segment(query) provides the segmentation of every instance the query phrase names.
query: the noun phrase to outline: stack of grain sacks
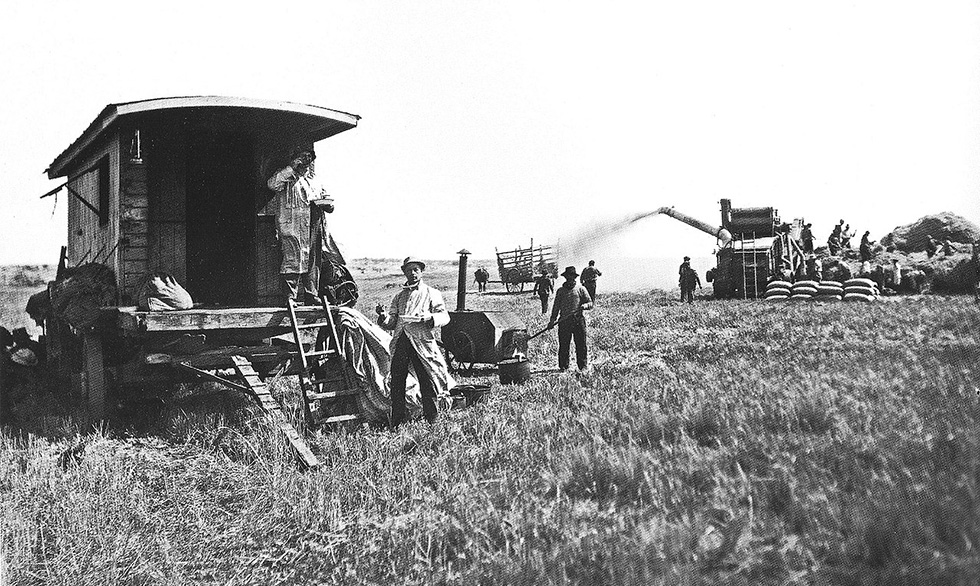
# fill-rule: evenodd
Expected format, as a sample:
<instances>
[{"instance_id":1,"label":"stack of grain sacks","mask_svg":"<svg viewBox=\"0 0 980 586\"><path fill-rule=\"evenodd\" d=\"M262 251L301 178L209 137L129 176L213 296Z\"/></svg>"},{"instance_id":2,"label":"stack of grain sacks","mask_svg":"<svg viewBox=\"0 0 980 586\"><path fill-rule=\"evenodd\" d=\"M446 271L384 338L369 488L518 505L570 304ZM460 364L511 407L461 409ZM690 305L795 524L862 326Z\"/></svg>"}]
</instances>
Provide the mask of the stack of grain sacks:
<instances>
[{"instance_id":1,"label":"stack of grain sacks","mask_svg":"<svg viewBox=\"0 0 980 586\"><path fill-rule=\"evenodd\" d=\"M868 302L876 300L880 295L878 288L876 283L870 279L864 278L854 278L847 280L844 284L844 301L855 301Z\"/></svg>"},{"instance_id":2,"label":"stack of grain sacks","mask_svg":"<svg viewBox=\"0 0 980 586\"><path fill-rule=\"evenodd\" d=\"M825 280L827 281L820 281L815 299L821 301L841 301L845 293L844 286L838 281Z\"/></svg>"},{"instance_id":3,"label":"stack of grain sacks","mask_svg":"<svg viewBox=\"0 0 980 586\"><path fill-rule=\"evenodd\" d=\"M792 284L786 281L775 280L768 283L764 295L764 299L771 301L784 301L790 298L792 294Z\"/></svg>"},{"instance_id":4,"label":"stack of grain sacks","mask_svg":"<svg viewBox=\"0 0 980 586\"><path fill-rule=\"evenodd\" d=\"M784 301L788 300L807 301L811 300L820 301L841 301L845 296L846 291L844 285L837 281L825 281L803 280L795 283L779 280L775 280L768 283L764 298L771 301Z\"/></svg>"},{"instance_id":5,"label":"stack of grain sacks","mask_svg":"<svg viewBox=\"0 0 980 586\"><path fill-rule=\"evenodd\" d=\"M803 280L794 282L791 289L792 293L791 300L802 301L807 301L812 299L818 293L818 282L811 280Z\"/></svg>"}]
</instances>

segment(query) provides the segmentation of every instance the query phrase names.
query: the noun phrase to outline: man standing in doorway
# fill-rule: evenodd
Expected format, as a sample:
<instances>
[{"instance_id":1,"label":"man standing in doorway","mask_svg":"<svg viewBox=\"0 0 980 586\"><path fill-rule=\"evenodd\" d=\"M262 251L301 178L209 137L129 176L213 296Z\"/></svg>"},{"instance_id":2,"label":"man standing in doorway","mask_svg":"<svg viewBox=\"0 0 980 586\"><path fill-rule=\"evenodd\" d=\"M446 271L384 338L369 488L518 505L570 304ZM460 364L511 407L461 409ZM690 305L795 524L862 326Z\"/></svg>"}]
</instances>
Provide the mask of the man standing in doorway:
<instances>
[{"instance_id":1,"label":"man standing in doorway","mask_svg":"<svg viewBox=\"0 0 980 586\"><path fill-rule=\"evenodd\" d=\"M430 424L436 420L438 412L438 402L447 402L450 388L455 385L449 375L445 359L436 342L435 330L449 323L450 319L440 292L422 282L422 274L425 268L425 262L410 256L404 260L401 269L406 279L401 291L394 296L387 311L379 303L376 308L379 327L393 331L390 349L391 353L390 380L391 414L391 426L396 427L406 420L406 385L409 369L413 370L420 387L421 401L424 417Z\"/></svg>"},{"instance_id":2,"label":"man standing in doorway","mask_svg":"<svg viewBox=\"0 0 980 586\"><path fill-rule=\"evenodd\" d=\"M595 267L595 260L590 260L587 267L583 271L581 277L581 281L591 298L594 303L596 299L596 290L597 278L603 274Z\"/></svg>"},{"instance_id":3,"label":"man standing in doorway","mask_svg":"<svg viewBox=\"0 0 980 586\"><path fill-rule=\"evenodd\" d=\"M587 358L586 325L583 310L591 310L594 306L593 301L588 292L583 286L576 283L577 272L574 266L568 266L561 275L567 280L557 289L548 328L552 329L557 323L559 329L558 334L559 345L558 352L558 362L560 371L564 371L569 368L570 344L574 337L577 366L580 371L587 369Z\"/></svg>"},{"instance_id":4,"label":"man standing in doorway","mask_svg":"<svg viewBox=\"0 0 980 586\"><path fill-rule=\"evenodd\" d=\"M347 264L327 228L326 214L334 212L334 207L321 182L316 179L314 164L316 156L311 145L302 145L292 149L287 159L289 163L270 177L267 182L268 188L276 193L274 201L270 204L275 211L277 234L281 249L282 260L280 270L282 294L288 299L301 304L315 304L318 298L319 274L320 266L326 259L342 265Z\"/></svg>"},{"instance_id":5,"label":"man standing in doorway","mask_svg":"<svg viewBox=\"0 0 980 586\"><path fill-rule=\"evenodd\" d=\"M551 278L546 268L542 268L541 273L535 280L534 291L540 298L542 309L542 314L546 314L548 309L548 304L551 293L554 291L554 286Z\"/></svg>"}]
</instances>

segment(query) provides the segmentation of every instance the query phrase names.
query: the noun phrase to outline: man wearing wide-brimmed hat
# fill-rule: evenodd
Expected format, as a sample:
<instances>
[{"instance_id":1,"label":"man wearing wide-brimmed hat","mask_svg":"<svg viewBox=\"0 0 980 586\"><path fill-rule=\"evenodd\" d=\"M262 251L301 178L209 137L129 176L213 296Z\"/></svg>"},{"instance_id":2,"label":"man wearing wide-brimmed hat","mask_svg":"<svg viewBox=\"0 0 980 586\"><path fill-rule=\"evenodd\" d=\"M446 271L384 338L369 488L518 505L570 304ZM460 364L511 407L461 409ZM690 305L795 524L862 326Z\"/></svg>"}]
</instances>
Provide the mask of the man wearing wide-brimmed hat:
<instances>
[{"instance_id":1,"label":"man wearing wide-brimmed hat","mask_svg":"<svg viewBox=\"0 0 980 586\"><path fill-rule=\"evenodd\" d=\"M574 337L577 365L580 370L585 370L587 366L587 342L585 318L582 312L593 308L593 301L588 291L580 284L576 282L578 274L574 266L568 266L561 274L566 280L558 289L555 296L551 317L548 328L553 328L557 323L559 344L558 355L559 370L568 370L570 354L570 343Z\"/></svg>"},{"instance_id":2,"label":"man wearing wide-brimmed hat","mask_svg":"<svg viewBox=\"0 0 980 586\"><path fill-rule=\"evenodd\" d=\"M383 329L392 330L390 375L391 425L396 426L406 421L406 384L409 371L413 371L419 384L423 414L427 421L434 422L437 416L439 403L448 404L450 389L456 384L449 375L445 359L436 342L435 329L449 323L450 319L440 292L422 282L422 275L426 265L422 260L409 255L402 264L401 269L407 280L401 291L395 295L387 311L379 303L376 308L378 323Z\"/></svg>"},{"instance_id":3,"label":"man wearing wide-brimmed hat","mask_svg":"<svg viewBox=\"0 0 980 586\"><path fill-rule=\"evenodd\" d=\"M284 296L300 303L314 304L317 300L320 266L326 261L331 261L344 265L345 261L327 226L325 214L334 212L334 206L323 185L316 177L314 166L316 155L311 144L299 144L288 151L288 164L270 177L267 183L268 188L276 192L276 196L270 207L275 214L282 259L280 270L282 291Z\"/></svg>"}]
</instances>

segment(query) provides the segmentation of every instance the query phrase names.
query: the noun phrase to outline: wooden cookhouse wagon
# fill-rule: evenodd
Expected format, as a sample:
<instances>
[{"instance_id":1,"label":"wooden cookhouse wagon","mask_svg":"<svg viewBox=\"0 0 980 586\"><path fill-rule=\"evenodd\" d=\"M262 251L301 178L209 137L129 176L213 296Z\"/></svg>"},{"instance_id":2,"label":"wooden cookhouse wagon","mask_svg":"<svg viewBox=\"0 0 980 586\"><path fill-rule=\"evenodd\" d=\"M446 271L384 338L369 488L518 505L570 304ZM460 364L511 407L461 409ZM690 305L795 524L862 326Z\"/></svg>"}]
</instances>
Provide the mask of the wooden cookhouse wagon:
<instances>
[{"instance_id":1,"label":"wooden cookhouse wagon","mask_svg":"<svg viewBox=\"0 0 980 586\"><path fill-rule=\"evenodd\" d=\"M316 462L283 416L263 380L270 375L299 374L308 423L356 418L356 414L326 416L320 407L350 391L342 368L328 368L341 353L330 305L284 307L279 284L280 259L274 217L263 210L274 195L265 184L269 176L288 162L283 158L291 146L320 141L357 126L359 116L312 105L227 97L199 96L155 99L108 105L72 144L54 159L47 171L49 178L64 178L68 199L68 241L60 272L92 262L111 268L117 289L113 303L100 308L97 321L84 327L66 327L54 317L45 325L51 357L66 371L93 418L104 418L114 396L127 396L151 385L156 387L204 377L252 393L294 443L307 465ZM138 311L137 290L145 276L158 270L170 274L194 297L195 309L174 311ZM273 344L274 337L292 333L297 344ZM76 343L74 366L65 349Z\"/></svg>"}]
</instances>

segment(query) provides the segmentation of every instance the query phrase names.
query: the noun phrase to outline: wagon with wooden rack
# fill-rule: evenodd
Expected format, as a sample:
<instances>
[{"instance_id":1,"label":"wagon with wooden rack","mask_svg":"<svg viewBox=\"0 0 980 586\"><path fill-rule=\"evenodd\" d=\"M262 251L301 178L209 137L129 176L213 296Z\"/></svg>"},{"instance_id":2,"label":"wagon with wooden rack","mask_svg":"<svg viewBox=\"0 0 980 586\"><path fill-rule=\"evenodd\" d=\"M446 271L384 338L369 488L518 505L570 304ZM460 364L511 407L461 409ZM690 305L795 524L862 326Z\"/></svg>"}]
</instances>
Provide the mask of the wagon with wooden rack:
<instances>
[{"instance_id":1,"label":"wagon with wooden rack","mask_svg":"<svg viewBox=\"0 0 980 586\"><path fill-rule=\"evenodd\" d=\"M532 238L530 247L526 248L519 247L512 250L501 252L495 249L500 280L504 285L508 292L524 292L525 284L533 283L536 276L544 270L553 278L558 277L558 245L539 245L535 247Z\"/></svg>"},{"instance_id":2,"label":"wagon with wooden rack","mask_svg":"<svg viewBox=\"0 0 980 586\"><path fill-rule=\"evenodd\" d=\"M108 105L73 143L53 161L47 171L50 179L64 178L64 183L47 195L68 191L68 242L59 271L70 274L72 266L95 260L113 271L117 288L114 301L96 310L99 316L82 327L67 324L51 313L44 322L51 366L68 380L94 419L104 418L116 400L131 399L150 388L165 389L177 382L208 379L252 395L277 427L282 429L306 466L316 465L316 460L268 390L267 377L300 376L307 425L357 420L357 412L337 414L356 393L336 334L338 310L321 299L320 306L284 306L279 283L280 253L274 217L264 211L272 196L265 179L288 162L282 156L296 144L310 145L357 126L359 116L313 105L225 97L203 96L157 99ZM195 309L176 311L141 311L136 308L137 289L144 276L160 270L173 276L194 296Z\"/></svg>"}]
</instances>

